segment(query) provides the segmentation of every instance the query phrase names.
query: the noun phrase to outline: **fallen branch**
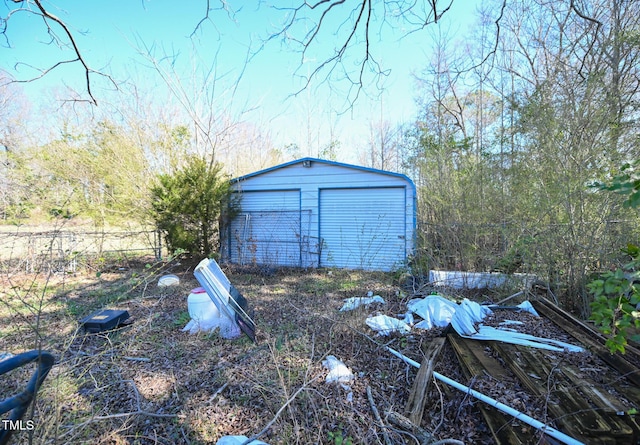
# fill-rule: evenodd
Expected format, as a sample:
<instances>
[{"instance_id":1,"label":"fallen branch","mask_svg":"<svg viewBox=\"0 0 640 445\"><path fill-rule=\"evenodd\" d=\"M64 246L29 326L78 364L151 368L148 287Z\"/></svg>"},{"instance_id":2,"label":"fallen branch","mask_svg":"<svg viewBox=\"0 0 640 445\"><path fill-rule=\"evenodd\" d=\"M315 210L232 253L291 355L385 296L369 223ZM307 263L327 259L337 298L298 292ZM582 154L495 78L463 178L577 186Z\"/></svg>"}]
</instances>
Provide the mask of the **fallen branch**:
<instances>
[{"instance_id":1,"label":"fallen branch","mask_svg":"<svg viewBox=\"0 0 640 445\"><path fill-rule=\"evenodd\" d=\"M222 391L227 388L228 384L228 383L229 382L225 383L209 398L207 402L208 404L212 402Z\"/></svg>"},{"instance_id":2,"label":"fallen branch","mask_svg":"<svg viewBox=\"0 0 640 445\"><path fill-rule=\"evenodd\" d=\"M393 423L400 428L404 430L412 433L420 443L421 445L425 445L432 444L435 440L432 434L420 427L416 425L407 418L400 414L393 411L386 412L388 420Z\"/></svg>"},{"instance_id":3,"label":"fallen branch","mask_svg":"<svg viewBox=\"0 0 640 445\"><path fill-rule=\"evenodd\" d=\"M382 427L382 431L385 441L386 445L391 445L394 443L390 439L388 434L385 428L385 425L383 421L375 404L370 386L367 386L366 389L368 399L374 416L379 423Z\"/></svg>"}]
</instances>

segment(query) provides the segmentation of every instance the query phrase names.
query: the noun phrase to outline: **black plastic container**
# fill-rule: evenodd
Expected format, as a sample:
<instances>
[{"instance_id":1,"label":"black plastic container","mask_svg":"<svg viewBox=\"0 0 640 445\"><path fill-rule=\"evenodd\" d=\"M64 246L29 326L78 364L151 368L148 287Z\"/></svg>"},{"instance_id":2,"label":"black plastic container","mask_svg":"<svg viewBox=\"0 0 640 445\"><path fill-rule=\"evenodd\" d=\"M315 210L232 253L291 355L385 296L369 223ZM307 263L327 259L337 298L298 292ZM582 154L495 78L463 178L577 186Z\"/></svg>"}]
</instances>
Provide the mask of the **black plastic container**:
<instances>
[{"instance_id":1,"label":"black plastic container","mask_svg":"<svg viewBox=\"0 0 640 445\"><path fill-rule=\"evenodd\" d=\"M83 326L86 332L94 333L109 330L117 327L130 317L127 310L117 310L105 309L90 315L82 319L80 322Z\"/></svg>"}]
</instances>

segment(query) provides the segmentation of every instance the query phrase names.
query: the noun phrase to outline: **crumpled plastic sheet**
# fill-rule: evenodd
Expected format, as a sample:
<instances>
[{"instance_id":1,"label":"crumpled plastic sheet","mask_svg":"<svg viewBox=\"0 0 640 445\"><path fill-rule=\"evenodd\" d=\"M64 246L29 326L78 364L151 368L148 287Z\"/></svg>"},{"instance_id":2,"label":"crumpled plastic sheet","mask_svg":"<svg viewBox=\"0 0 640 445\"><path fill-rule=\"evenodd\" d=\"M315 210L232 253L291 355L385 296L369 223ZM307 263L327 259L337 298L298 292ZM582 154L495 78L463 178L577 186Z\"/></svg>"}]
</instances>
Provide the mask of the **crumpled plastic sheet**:
<instances>
[{"instance_id":1,"label":"crumpled plastic sheet","mask_svg":"<svg viewBox=\"0 0 640 445\"><path fill-rule=\"evenodd\" d=\"M421 299L413 299L408 302L407 306L409 310L423 319L423 320L414 325L414 327L427 330L437 327L446 327L449 323L458 306L455 302L451 301L440 295L430 295Z\"/></svg>"},{"instance_id":2,"label":"crumpled plastic sheet","mask_svg":"<svg viewBox=\"0 0 640 445\"><path fill-rule=\"evenodd\" d=\"M530 301L526 300L517 306L522 311L528 312L532 314L537 317L539 317L539 315L533 306Z\"/></svg>"},{"instance_id":3,"label":"crumpled plastic sheet","mask_svg":"<svg viewBox=\"0 0 640 445\"><path fill-rule=\"evenodd\" d=\"M384 299L378 295L373 296L365 297L353 297L345 299L343 305L339 311L348 311L353 310L360 306L365 305L369 305L373 303L378 303L385 304Z\"/></svg>"},{"instance_id":4,"label":"crumpled plastic sheet","mask_svg":"<svg viewBox=\"0 0 640 445\"><path fill-rule=\"evenodd\" d=\"M492 312L490 308L486 306L482 306L476 302L464 299L455 312L451 320L452 325L458 334L470 336L478 333L474 325L474 324L483 320L485 316L491 314Z\"/></svg>"},{"instance_id":5,"label":"crumpled plastic sheet","mask_svg":"<svg viewBox=\"0 0 640 445\"><path fill-rule=\"evenodd\" d=\"M353 374L349 368L341 361L332 355L328 355L325 360L322 361L322 365L329 370L329 372L326 378L326 383L342 383L344 384L349 383L355 378Z\"/></svg>"},{"instance_id":6,"label":"crumpled plastic sheet","mask_svg":"<svg viewBox=\"0 0 640 445\"><path fill-rule=\"evenodd\" d=\"M501 341L507 343L516 344L554 351L582 352L584 349L581 347L557 340L542 337L538 337L523 333L481 325L476 334L470 336L460 335L464 337L476 340L488 340Z\"/></svg>"},{"instance_id":7,"label":"crumpled plastic sheet","mask_svg":"<svg viewBox=\"0 0 640 445\"><path fill-rule=\"evenodd\" d=\"M556 351L562 351L579 352L583 350L581 347L560 341L521 333L509 328L501 329L478 324L488 315L492 313L490 307L465 299L459 305L441 296L432 295L422 299L413 299L408 304L408 309L424 320L413 326L417 328L430 329L435 326L444 327L450 323L460 336L476 340L492 340ZM529 301L525 301L518 306L520 310L529 312L536 316L539 316Z\"/></svg>"},{"instance_id":8,"label":"crumpled plastic sheet","mask_svg":"<svg viewBox=\"0 0 640 445\"><path fill-rule=\"evenodd\" d=\"M451 324L459 335L463 337L475 340L491 340L561 352L559 351L579 352L584 351L582 347L557 340L534 336L509 329L500 329L480 324L477 330L474 324L480 322L484 317L492 312L487 306L482 306L477 303L465 299L457 310L452 319ZM528 310L529 304L521 305L523 310Z\"/></svg>"},{"instance_id":9,"label":"crumpled plastic sheet","mask_svg":"<svg viewBox=\"0 0 640 445\"><path fill-rule=\"evenodd\" d=\"M394 332L397 332L401 334L409 333L411 331L411 327L403 321L386 315L377 315L366 319L366 323L371 329L376 331L380 335L384 336L389 335Z\"/></svg>"}]
</instances>

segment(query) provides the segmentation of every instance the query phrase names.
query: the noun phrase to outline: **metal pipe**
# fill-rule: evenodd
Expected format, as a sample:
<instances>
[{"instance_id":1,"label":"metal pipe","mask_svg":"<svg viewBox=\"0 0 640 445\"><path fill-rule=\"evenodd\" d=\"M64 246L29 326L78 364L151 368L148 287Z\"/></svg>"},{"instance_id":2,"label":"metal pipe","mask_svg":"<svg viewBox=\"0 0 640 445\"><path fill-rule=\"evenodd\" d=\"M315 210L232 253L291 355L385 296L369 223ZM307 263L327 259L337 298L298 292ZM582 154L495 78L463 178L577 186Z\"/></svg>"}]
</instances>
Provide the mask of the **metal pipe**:
<instances>
[{"instance_id":1,"label":"metal pipe","mask_svg":"<svg viewBox=\"0 0 640 445\"><path fill-rule=\"evenodd\" d=\"M505 413L510 415L523 422L568 445L584 445L584 443L577 440L537 420L519 411L492 398L470 388L445 376L434 371L433 376L437 379L490 405ZM397 351L389 347L385 347L389 352L401 359L406 363L420 369L420 364Z\"/></svg>"}]
</instances>

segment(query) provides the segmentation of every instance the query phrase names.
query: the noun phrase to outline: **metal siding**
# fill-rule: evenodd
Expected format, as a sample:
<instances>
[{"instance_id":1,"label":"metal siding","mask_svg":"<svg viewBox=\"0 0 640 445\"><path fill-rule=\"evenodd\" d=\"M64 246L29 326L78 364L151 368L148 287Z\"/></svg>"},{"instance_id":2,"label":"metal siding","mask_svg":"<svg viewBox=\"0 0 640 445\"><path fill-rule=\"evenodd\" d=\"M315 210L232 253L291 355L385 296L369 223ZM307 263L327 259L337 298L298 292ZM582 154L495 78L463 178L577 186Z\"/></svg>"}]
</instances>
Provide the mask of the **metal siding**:
<instances>
[{"instance_id":1,"label":"metal siding","mask_svg":"<svg viewBox=\"0 0 640 445\"><path fill-rule=\"evenodd\" d=\"M267 191L254 191L242 193L241 212L231 223L229 230L229 257L232 262L240 264L256 264L274 266L301 266L301 238L306 234L303 230L303 225L308 234L308 221L309 217L301 218L300 203L300 190L271 190Z\"/></svg>"},{"instance_id":2,"label":"metal siding","mask_svg":"<svg viewBox=\"0 0 640 445\"><path fill-rule=\"evenodd\" d=\"M319 198L320 204L320 236L322 243L321 265L326 266L370 270L392 270L406 262L407 224L406 191L404 187L360 188L321 189Z\"/></svg>"},{"instance_id":3,"label":"metal siding","mask_svg":"<svg viewBox=\"0 0 640 445\"><path fill-rule=\"evenodd\" d=\"M234 179L232 183L234 189L250 198L245 198L244 210L262 212L274 212L287 207L292 211L297 209L300 214L300 227L297 232L301 237L298 241L300 252L298 262L294 264L294 252L289 249L284 249L282 243L278 245L277 251L267 255L268 250L265 246L262 250L265 254L248 256L238 252L239 243L233 238L238 236L238 229L245 230L237 218L233 224L235 233L227 230L222 257L235 263L254 261L258 262L273 263L275 255L278 263L306 267L328 266L327 258L321 259L321 239L327 232L321 225L320 193L329 190L371 190L396 189L398 193L398 199L395 203L394 211L398 218L403 215L403 232L397 235L401 243L389 241L388 249L398 253L383 261L361 262L367 269L388 270L402 263L412 254L415 243L416 194L414 184L405 175L318 159L306 158L277 166ZM277 216L273 213L265 213L263 225L295 226L295 221L282 221L283 215ZM291 191L292 185L299 190L296 209L289 207L291 195L281 196L287 191ZM343 267L360 268L354 261L342 259ZM250 217L254 226L261 217L259 213L252 213ZM311 160L311 167L303 167L303 160ZM345 205L348 209L355 206L358 202L351 202ZM280 260L282 256L290 258L286 261ZM355 196L354 201L359 201L360 197ZM404 244L401 253L399 244Z\"/></svg>"}]
</instances>

